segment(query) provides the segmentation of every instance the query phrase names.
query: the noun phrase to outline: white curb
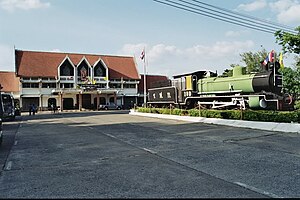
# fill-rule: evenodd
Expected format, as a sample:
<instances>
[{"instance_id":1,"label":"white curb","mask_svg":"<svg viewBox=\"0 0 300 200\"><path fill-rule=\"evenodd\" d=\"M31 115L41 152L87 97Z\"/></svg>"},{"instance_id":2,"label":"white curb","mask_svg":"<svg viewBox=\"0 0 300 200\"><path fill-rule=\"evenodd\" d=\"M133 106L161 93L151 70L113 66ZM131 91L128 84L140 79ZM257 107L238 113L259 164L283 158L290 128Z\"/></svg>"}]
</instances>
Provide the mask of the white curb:
<instances>
[{"instance_id":1,"label":"white curb","mask_svg":"<svg viewBox=\"0 0 300 200\"><path fill-rule=\"evenodd\" d=\"M169 119L185 121L194 122L198 122L212 124L224 125L229 126L247 128L263 130L272 131L283 132L296 133L300 133L300 124L296 123L287 123L265 122L255 121L237 120L223 119L213 118L195 117L185 116L171 115L163 114L145 113L137 112L133 109L131 109L129 114L134 115L157 118Z\"/></svg>"}]
</instances>

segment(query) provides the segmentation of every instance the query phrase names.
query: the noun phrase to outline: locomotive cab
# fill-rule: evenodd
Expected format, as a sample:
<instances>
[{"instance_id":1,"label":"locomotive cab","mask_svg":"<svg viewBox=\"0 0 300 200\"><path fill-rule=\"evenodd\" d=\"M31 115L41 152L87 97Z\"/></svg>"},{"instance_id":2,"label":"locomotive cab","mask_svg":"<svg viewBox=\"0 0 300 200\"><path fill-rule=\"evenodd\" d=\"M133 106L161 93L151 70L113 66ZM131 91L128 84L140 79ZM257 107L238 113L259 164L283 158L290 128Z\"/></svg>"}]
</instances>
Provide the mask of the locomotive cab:
<instances>
[{"instance_id":1,"label":"locomotive cab","mask_svg":"<svg viewBox=\"0 0 300 200\"><path fill-rule=\"evenodd\" d=\"M208 77L217 77L217 73L215 73L211 71L205 70L201 70L203 71L198 71L188 74L184 74L173 76L174 79L172 83L178 90L179 98L179 102L184 102L187 97L193 97L198 95L198 81L201 79Z\"/></svg>"}]
</instances>

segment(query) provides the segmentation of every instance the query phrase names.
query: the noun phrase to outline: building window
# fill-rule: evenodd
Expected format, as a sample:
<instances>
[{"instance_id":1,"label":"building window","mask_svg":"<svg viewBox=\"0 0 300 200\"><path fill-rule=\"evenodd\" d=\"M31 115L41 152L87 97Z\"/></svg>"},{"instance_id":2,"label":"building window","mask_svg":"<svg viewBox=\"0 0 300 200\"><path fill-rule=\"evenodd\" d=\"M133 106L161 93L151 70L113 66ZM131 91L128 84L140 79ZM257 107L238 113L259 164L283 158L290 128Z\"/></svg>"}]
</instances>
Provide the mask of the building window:
<instances>
[{"instance_id":1,"label":"building window","mask_svg":"<svg viewBox=\"0 0 300 200\"><path fill-rule=\"evenodd\" d=\"M39 83L31 83L31 88L39 88Z\"/></svg>"},{"instance_id":2,"label":"building window","mask_svg":"<svg viewBox=\"0 0 300 200\"><path fill-rule=\"evenodd\" d=\"M56 88L56 83L42 83L42 88Z\"/></svg>"},{"instance_id":3,"label":"building window","mask_svg":"<svg viewBox=\"0 0 300 200\"><path fill-rule=\"evenodd\" d=\"M78 66L77 71L78 78L80 81L84 81L87 80L88 76L90 76L90 73L89 68L86 62L85 61L85 60Z\"/></svg>"},{"instance_id":4,"label":"building window","mask_svg":"<svg viewBox=\"0 0 300 200\"><path fill-rule=\"evenodd\" d=\"M30 83L22 83L22 88L30 88Z\"/></svg>"},{"instance_id":5,"label":"building window","mask_svg":"<svg viewBox=\"0 0 300 200\"><path fill-rule=\"evenodd\" d=\"M22 88L39 88L39 83L22 83Z\"/></svg>"},{"instance_id":6,"label":"building window","mask_svg":"<svg viewBox=\"0 0 300 200\"><path fill-rule=\"evenodd\" d=\"M106 88L106 84L97 84L97 86L95 87L100 88Z\"/></svg>"},{"instance_id":7,"label":"building window","mask_svg":"<svg viewBox=\"0 0 300 200\"><path fill-rule=\"evenodd\" d=\"M110 88L121 88L121 84L119 83L111 83L109 84Z\"/></svg>"},{"instance_id":8,"label":"building window","mask_svg":"<svg viewBox=\"0 0 300 200\"><path fill-rule=\"evenodd\" d=\"M66 61L60 66L60 76L74 76L74 71L73 67L69 61L68 60L64 60Z\"/></svg>"},{"instance_id":9,"label":"building window","mask_svg":"<svg viewBox=\"0 0 300 200\"><path fill-rule=\"evenodd\" d=\"M134 84L124 84L124 88L136 88L136 85Z\"/></svg>"},{"instance_id":10,"label":"building window","mask_svg":"<svg viewBox=\"0 0 300 200\"><path fill-rule=\"evenodd\" d=\"M105 77L106 75L106 70L102 63L101 62L97 62L99 63L94 67L94 76L97 77Z\"/></svg>"}]
</instances>

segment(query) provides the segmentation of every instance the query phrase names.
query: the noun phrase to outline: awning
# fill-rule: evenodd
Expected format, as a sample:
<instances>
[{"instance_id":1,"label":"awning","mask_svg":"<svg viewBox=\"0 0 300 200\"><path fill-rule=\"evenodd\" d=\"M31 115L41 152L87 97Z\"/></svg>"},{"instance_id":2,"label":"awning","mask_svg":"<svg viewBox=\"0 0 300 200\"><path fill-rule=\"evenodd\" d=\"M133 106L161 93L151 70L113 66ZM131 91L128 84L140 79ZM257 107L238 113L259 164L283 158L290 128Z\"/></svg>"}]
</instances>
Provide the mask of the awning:
<instances>
[{"instance_id":1,"label":"awning","mask_svg":"<svg viewBox=\"0 0 300 200\"><path fill-rule=\"evenodd\" d=\"M19 96L22 98L38 98L42 95L40 94L23 94Z\"/></svg>"}]
</instances>

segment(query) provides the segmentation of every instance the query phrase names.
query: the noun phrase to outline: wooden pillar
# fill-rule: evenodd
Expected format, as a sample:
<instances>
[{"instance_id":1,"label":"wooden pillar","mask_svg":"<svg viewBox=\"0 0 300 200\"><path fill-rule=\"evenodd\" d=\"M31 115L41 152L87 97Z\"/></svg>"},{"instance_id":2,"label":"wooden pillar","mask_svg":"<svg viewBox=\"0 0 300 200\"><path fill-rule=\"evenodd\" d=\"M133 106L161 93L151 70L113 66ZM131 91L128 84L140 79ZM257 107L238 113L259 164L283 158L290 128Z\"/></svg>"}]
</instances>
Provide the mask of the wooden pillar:
<instances>
[{"instance_id":1,"label":"wooden pillar","mask_svg":"<svg viewBox=\"0 0 300 200\"><path fill-rule=\"evenodd\" d=\"M60 96L60 100L61 104L60 102L60 109L62 113L63 110L63 95L61 91Z\"/></svg>"},{"instance_id":2,"label":"wooden pillar","mask_svg":"<svg viewBox=\"0 0 300 200\"><path fill-rule=\"evenodd\" d=\"M79 93L79 109L81 112L82 108L82 93Z\"/></svg>"},{"instance_id":3,"label":"wooden pillar","mask_svg":"<svg viewBox=\"0 0 300 200\"><path fill-rule=\"evenodd\" d=\"M96 107L96 110L98 110L100 102L99 94L97 92L97 98L96 96L97 100L96 105L97 103Z\"/></svg>"},{"instance_id":4,"label":"wooden pillar","mask_svg":"<svg viewBox=\"0 0 300 200\"><path fill-rule=\"evenodd\" d=\"M39 102L39 111L42 111L43 106L42 95L40 95Z\"/></svg>"}]
</instances>

